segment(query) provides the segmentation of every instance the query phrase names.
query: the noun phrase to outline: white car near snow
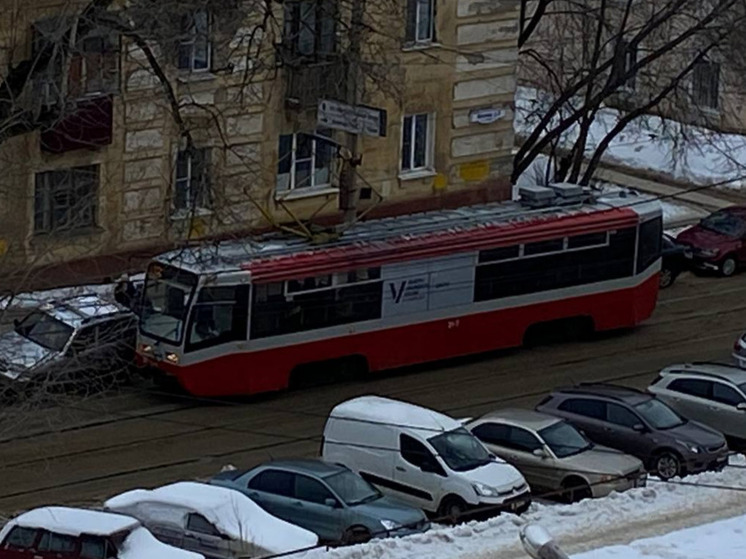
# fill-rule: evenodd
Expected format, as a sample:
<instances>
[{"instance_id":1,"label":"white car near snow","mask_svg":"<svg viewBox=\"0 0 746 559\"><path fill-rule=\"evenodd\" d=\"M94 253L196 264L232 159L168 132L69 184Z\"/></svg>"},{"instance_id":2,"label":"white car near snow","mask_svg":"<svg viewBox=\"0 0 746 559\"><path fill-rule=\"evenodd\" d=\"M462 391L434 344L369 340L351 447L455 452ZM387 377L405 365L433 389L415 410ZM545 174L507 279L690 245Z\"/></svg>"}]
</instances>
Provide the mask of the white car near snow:
<instances>
[{"instance_id":1,"label":"white car near snow","mask_svg":"<svg viewBox=\"0 0 746 559\"><path fill-rule=\"evenodd\" d=\"M62 507L43 507L26 512L9 521L0 531L0 558L15 557L33 557L41 559L61 557L99 557L109 559L204 559L203 555L169 546L159 541L136 519L123 515L91 510Z\"/></svg>"},{"instance_id":2,"label":"white car near snow","mask_svg":"<svg viewBox=\"0 0 746 559\"><path fill-rule=\"evenodd\" d=\"M137 519L162 541L174 546L199 552L211 557L229 558L261 556L286 553L295 550L315 546L318 542L317 536L311 532L270 515L245 495L231 489L195 482L179 482L151 490L138 489L126 492L106 501L105 510L128 515Z\"/></svg>"}]
</instances>

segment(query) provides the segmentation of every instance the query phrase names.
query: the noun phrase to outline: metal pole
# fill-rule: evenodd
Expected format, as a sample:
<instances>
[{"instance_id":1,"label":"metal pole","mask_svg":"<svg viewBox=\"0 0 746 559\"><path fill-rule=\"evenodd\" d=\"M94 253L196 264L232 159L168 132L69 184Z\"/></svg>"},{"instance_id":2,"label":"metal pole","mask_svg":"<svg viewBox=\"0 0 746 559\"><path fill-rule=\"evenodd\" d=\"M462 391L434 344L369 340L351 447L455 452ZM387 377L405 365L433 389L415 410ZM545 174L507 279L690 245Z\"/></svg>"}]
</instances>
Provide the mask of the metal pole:
<instances>
[{"instance_id":1,"label":"metal pole","mask_svg":"<svg viewBox=\"0 0 746 559\"><path fill-rule=\"evenodd\" d=\"M348 49L348 59L349 65L347 72L346 102L355 108L359 101L359 80L362 36L365 10L365 0L353 0L351 12L350 41ZM358 160L359 143L358 134L348 133L347 146L349 153L349 158L344 162L345 170L342 175L340 187L342 191L340 195L344 212L344 224L346 228L351 225L357 220L357 199L356 160Z\"/></svg>"}]
</instances>

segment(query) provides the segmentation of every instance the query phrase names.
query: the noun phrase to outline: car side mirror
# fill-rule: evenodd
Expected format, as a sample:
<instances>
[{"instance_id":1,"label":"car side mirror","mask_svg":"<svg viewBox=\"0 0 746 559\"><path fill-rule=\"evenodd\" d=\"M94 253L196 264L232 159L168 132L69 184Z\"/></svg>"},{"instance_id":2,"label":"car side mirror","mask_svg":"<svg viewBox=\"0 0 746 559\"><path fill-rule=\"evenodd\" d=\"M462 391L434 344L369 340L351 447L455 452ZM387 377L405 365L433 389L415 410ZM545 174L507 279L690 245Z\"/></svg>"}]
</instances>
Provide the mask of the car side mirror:
<instances>
[{"instance_id":1,"label":"car side mirror","mask_svg":"<svg viewBox=\"0 0 746 559\"><path fill-rule=\"evenodd\" d=\"M646 431L646 429L644 425L640 423L639 423L632 426L632 429L637 432L642 433Z\"/></svg>"},{"instance_id":2,"label":"car side mirror","mask_svg":"<svg viewBox=\"0 0 746 559\"><path fill-rule=\"evenodd\" d=\"M16 319L13 319L13 324L16 329L20 324L20 320L18 318L14 318Z\"/></svg>"},{"instance_id":3,"label":"car side mirror","mask_svg":"<svg viewBox=\"0 0 746 559\"><path fill-rule=\"evenodd\" d=\"M746 402L742 402L737 404L736 409L739 411L746 411Z\"/></svg>"},{"instance_id":4,"label":"car side mirror","mask_svg":"<svg viewBox=\"0 0 746 559\"><path fill-rule=\"evenodd\" d=\"M324 502L325 505L331 508L336 508L338 507L338 503L335 499L331 498L327 498Z\"/></svg>"},{"instance_id":5,"label":"car side mirror","mask_svg":"<svg viewBox=\"0 0 746 559\"><path fill-rule=\"evenodd\" d=\"M546 450L543 448L537 448L532 451L533 455L540 458L547 458L548 456Z\"/></svg>"}]
</instances>

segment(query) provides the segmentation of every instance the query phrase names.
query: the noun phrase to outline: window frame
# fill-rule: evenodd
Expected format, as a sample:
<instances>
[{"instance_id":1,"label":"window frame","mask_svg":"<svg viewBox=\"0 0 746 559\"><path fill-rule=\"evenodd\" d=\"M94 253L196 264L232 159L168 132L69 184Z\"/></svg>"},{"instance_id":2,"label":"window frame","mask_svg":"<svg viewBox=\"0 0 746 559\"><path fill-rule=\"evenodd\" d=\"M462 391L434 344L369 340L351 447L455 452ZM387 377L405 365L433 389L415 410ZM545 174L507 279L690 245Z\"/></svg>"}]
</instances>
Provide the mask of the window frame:
<instances>
[{"instance_id":1,"label":"window frame","mask_svg":"<svg viewBox=\"0 0 746 559\"><path fill-rule=\"evenodd\" d=\"M402 118L402 130L400 144L400 150L399 167L401 176L419 175L425 173L434 173L435 144L436 126L436 112L420 112L418 113L405 114ZM417 118L425 117L426 130L425 131L425 160L422 166L414 166L416 158L416 154L417 150L415 141L416 137ZM408 167L405 167L405 141L408 133L410 143L409 148ZM407 119L411 119L410 124L407 126Z\"/></svg>"},{"instance_id":2,"label":"window frame","mask_svg":"<svg viewBox=\"0 0 746 559\"><path fill-rule=\"evenodd\" d=\"M526 428L513 425L510 425L509 434L509 449L519 452L523 452L531 455L535 450L545 448L545 443L537 434ZM530 436L535 442L536 446L530 449L524 445L520 444L512 439L515 432Z\"/></svg>"},{"instance_id":3,"label":"window frame","mask_svg":"<svg viewBox=\"0 0 746 559\"><path fill-rule=\"evenodd\" d=\"M413 466L421 469L423 464L427 462L436 467L440 467L435 454L426 444L412 436L404 433L400 433L399 438L399 443L398 454L404 461ZM419 452L410 449L406 450L403 448L405 440L409 446L413 443L422 448L426 452L423 452L419 463L413 463L411 454ZM409 458L404 454L408 452L410 456Z\"/></svg>"},{"instance_id":4,"label":"window frame","mask_svg":"<svg viewBox=\"0 0 746 559\"><path fill-rule=\"evenodd\" d=\"M220 538L222 534L214 524L207 519L204 515L195 512L191 512L187 514L185 525L185 529L192 532L204 535ZM203 522L205 526L209 526L209 530L202 529L203 527L195 527L191 525L193 519L197 519L199 522Z\"/></svg>"},{"instance_id":5,"label":"window frame","mask_svg":"<svg viewBox=\"0 0 746 559\"><path fill-rule=\"evenodd\" d=\"M405 34L404 47L407 48L427 46L436 43L437 5L437 0L409 0L405 6ZM420 37L420 32L423 16L423 6L426 6L429 19L428 32L424 35Z\"/></svg>"},{"instance_id":6,"label":"window frame","mask_svg":"<svg viewBox=\"0 0 746 559\"><path fill-rule=\"evenodd\" d=\"M247 490L259 491L271 495L288 498L292 498L295 490L295 473L276 468L266 468L250 478L247 483ZM279 492L273 492L269 491L264 488L257 488L251 484L269 474L280 474L289 478L289 484L288 493L286 494Z\"/></svg>"},{"instance_id":7,"label":"window frame","mask_svg":"<svg viewBox=\"0 0 746 559\"><path fill-rule=\"evenodd\" d=\"M294 475L293 492L293 498L308 503L319 505L325 505L328 499L332 499L338 503L338 500L333 491L318 479L308 475L297 473ZM327 494L322 501L310 500L299 496L298 486L300 480L304 480L304 482L310 482L323 489L323 491Z\"/></svg>"},{"instance_id":8,"label":"window frame","mask_svg":"<svg viewBox=\"0 0 746 559\"><path fill-rule=\"evenodd\" d=\"M220 345L230 343L247 341L249 336L249 322L251 295L251 287L247 284L217 284L215 285L203 285L196 290L193 299L190 303L189 314L186 322L185 353L193 352ZM216 336L200 340L192 341L193 328L197 319L197 314L201 307L208 307L213 308L221 305L232 307L231 323L231 331L222 332ZM221 299L215 300L200 301L201 295L209 290L219 290L221 289L233 289L234 300L230 301Z\"/></svg>"},{"instance_id":9,"label":"window frame","mask_svg":"<svg viewBox=\"0 0 746 559\"><path fill-rule=\"evenodd\" d=\"M737 388L728 384L721 382L717 380L712 380L712 387L711 400L716 403L728 406L735 409L738 405L742 403L746 403L746 399L744 397ZM715 390L716 392L716 387L721 387L719 388L729 390L739 397L740 397L740 401L735 403L727 402L720 398L716 397Z\"/></svg>"},{"instance_id":10,"label":"window frame","mask_svg":"<svg viewBox=\"0 0 746 559\"><path fill-rule=\"evenodd\" d=\"M607 421L607 415L606 402L602 400L594 398L572 396L562 400L557 407L558 410L591 420L605 422ZM574 410L567 409L562 406L564 406L574 402L593 403L602 407L602 414L598 417L593 416L580 413Z\"/></svg>"},{"instance_id":11,"label":"window frame","mask_svg":"<svg viewBox=\"0 0 746 559\"><path fill-rule=\"evenodd\" d=\"M32 528L15 525L8 533L0 544L0 549L26 550L33 549L39 540L40 535L42 531L36 528ZM15 533L21 533L24 532L33 533L33 540L30 542L29 547L22 547L15 545L9 544L10 537Z\"/></svg>"},{"instance_id":12,"label":"window frame","mask_svg":"<svg viewBox=\"0 0 746 559\"><path fill-rule=\"evenodd\" d=\"M471 429L472 434L484 444L498 446L508 448L511 426L507 424L492 420L480 424ZM488 433L489 441L487 438L483 438L477 434L478 429L484 431L484 428L499 428L505 430L505 438L501 439L494 439Z\"/></svg>"},{"instance_id":13,"label":"window frame","mask_svg":"<svg viewBox=\"0 0 746 559\"><path fill-rule=\"evenodd\" d=\"M200 154L202 169L196 180L201 180L205 183L198 191L199 199L195 200L193 183L195 179L194 169L195 165L195 155L187 150L177 150L174 165L174 172L173 193L171 205L173 214L195 211L211 211L213 204L213 199L211 171L212 150L208 147L203 148L195 148L195 152ZM187 171L187 177L180 177L181 162L183 156ZM180 184L185 185L185 191L183 196L179 196ZM177 202L182 197L185 202L184 207L180 207Z\"/></svg>"},{"instance_id":14,"label":"window frame","mask_svg":"<svg viewBox=\"0 0 746 559\"><path fill-rule=\"evenodd\" d=\"M34 195L33 230L35 235L51 234L84 230L96 227L98 219L100 180L101 169L99 164L94 164L37 172L34 176ZM56 204L55 199L59 194L63 195L66 204ZM87 186L89 191L80 196L78 190L83 186ZM59 219L58 212L64 213L64 219ZM84 207L79 207L84 200L88 204ZM90 179L90 184L86 185L86 179ZM86 218L80 218L85 212ZM59 220L62 224L55 222Z\"/></svg>"},{"instance_id":15,"label":"window frame","mask_svg":"<svg viewBox=\"0 0 746 559\"><path fill-rule=\"evenodd\" d=\"M634 412L623 405L611 402L605 402L606 408L606 417L605 421L615 426L629 429L633 429L635 425L645 425L644 421ZM629 415L635 421L629 425L612 420L611 415L611 410L616 408Z\"/></svg>"},{"instance_id":16,"label":"window frame","mask_svg":"<svg viewBox=\"0 0 746 559\"><path fill-rule=\"evenodd\" d=\"M284 5L282 36L282 45L287 53L294 59L313 61L321 61L335 53L338 48L336 6L333 0L310 1L306 0L287 0ZM313 36L313 48L311 53L300 52L302 28L307 28ZM313 27L311 28L304 19L304 4L313 8ZM327 35L331 38L330 45L325 45ZM326 29L325 25L331 24L331 29ZM324 46L331 46L330 50L325 50ZM326 15L327 9L331 13Z\"/></svg>"},{"instance_id":17,"label":"window frame","mask_svg":"<svg viewBox=\"0 0 746 559\"><path fill-rule=\"evenodd\" d=\"M670 390L679 394L702 399L711 400L712 392L712 381L708 379L685 377L678 377L671 380L671 382L666 385L666 389ZM701 383L706 389L704 394L697 394L692 392L679 389L676 385L680 385L684 383Z\"/></svg>"},{"instance_id":18,"label":"window frame","mask_svg":"<svg viewBox=\"0 0 746 559\"><path fill-rule=\"evenodd\" d=\"M189 29L182 29L182 33L190 38L180 40L178 44L177 63L177 69L181 72L193 74L204 73L210 73L212 70L213 60L212 30L213 22L212 14L208 8L198 8L190 11L189 15L190 21ZM206 27L204 40L206 44L206 64L205 68L195 68L196 52L199 35L196 22L196 17L198 13L204 13L206 18ZM189 63L189 67L181 66L181 52L183 48L190 48Z\"/></svg>"},{"instance_id":19,"label":"window frame","mask_svg":"<svg viewBox=\"0 0 746 559\"><path fill-rule=\"evenodd\" d=\"M708 111L717 112L721 111L721 104L720 100L721 92L721 80L722 68L720 63L707 60L701 60L695 64L692 70L690 84L690 88L693 104L700 109ZM699 74L706 68L705 76Z\"/></svg>"},{"instance_id":20,"label":"window frame","mask_svg":"<svg viewBox=\"0 0 746 559\"><path fill-rule=\"evenodd\" d=\"M311 192L338 188L334 184L333 170L334 150L336 143L333 138L331 129L321 129L311 134L296 132L289 134L281 134L278 139L278 161L277 178L275 188L276 195L281 196L299 192ZM311 165L310 184L303 186L298 186L297 171L299 162L304 163L309 161ZM280 173L280 167L283 163L282 142L282 137L291 137L290 149L286 157L290 157L290 167L288 173ZM311 156L298 159L298 140L301 135L309 137L311 144ZM319 144L329 143L329 151L327 165L318 168L320 150ZM327 168L328 178L327 182L316 184L317 171ZM288 175L287 186L280 187L280 177L286 174ZM325 142L319 137L328 137L329 141Z\"/></svg>"}]
</instances>

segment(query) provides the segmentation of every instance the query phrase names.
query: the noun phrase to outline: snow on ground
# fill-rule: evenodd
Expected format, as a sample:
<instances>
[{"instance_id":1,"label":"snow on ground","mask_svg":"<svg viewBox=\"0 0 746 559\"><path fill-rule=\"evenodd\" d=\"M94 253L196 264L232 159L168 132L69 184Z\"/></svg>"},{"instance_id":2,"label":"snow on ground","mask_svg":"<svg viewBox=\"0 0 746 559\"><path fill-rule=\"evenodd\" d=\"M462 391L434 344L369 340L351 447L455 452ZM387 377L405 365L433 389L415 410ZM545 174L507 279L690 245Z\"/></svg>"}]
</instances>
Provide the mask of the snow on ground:
<instances>
[{"instance_id":1,"label":"snow on ground","mask_svg":"<svg viewBox=\"0 0 746 559\"><path fill-rule=\"evenodd\" d=\"M641 170L648 170L668 175L675 180L695 185L722 184L723 187L737 189L746 188L746 136L718 133L705 128L683 125L675 121L648 115L631 122L611 143L601 160L607 162ZM515 126L517 134L524 137L532 132L544 107L548 107L553 102L548 93L525 87L519 87L516 93L516 109ZM610 108L605 108L599 111L589 133L588 149L589 155L619 119L620 111ZM568 146L576 137L578 133L577 125L564 134L561 143Z\"/></svg>"},{"instance_id":2,"label":"snow on ground","mask_svg":"<svg viewBox=\"0 0 746 559\"><path fill-rule=\"evenodd\" d=\"M661 536L639 540L623 546L612 546L573 556L573 559L718 559L746 557L746 516L739 516L734 518L674 532Z\"/></svg>"},{"instance_id":3,"label":"snow on ground","mask_svg":"<svg viewBox=\"0 0 746 559\"><path fill-rule=\"evenodd\" d=\"M688 519L718 519L746 512L746 460L743 456L731 457L730 466L722 472L710 472L685 478L685 484L667 483L650 478L648 487L635 489L620 494L614 493L607 498L588 500L570 505L534 503L529 511L521 517L507 514L482 522L471 522L453 528L437 526L426 533L398 539L380 540L352 547L307 552L294 556L303 559L418 559L434 556L438 559L507 559L525 557L518 539L519 528L526 522L536 522L549 531L564 548L583 548L602 547L612 542L627 543L642 530ZM735 487L743 490L727 490L722 487ZM675 555L665 559L678 559Z\"/></svg>"}]
</instances>

